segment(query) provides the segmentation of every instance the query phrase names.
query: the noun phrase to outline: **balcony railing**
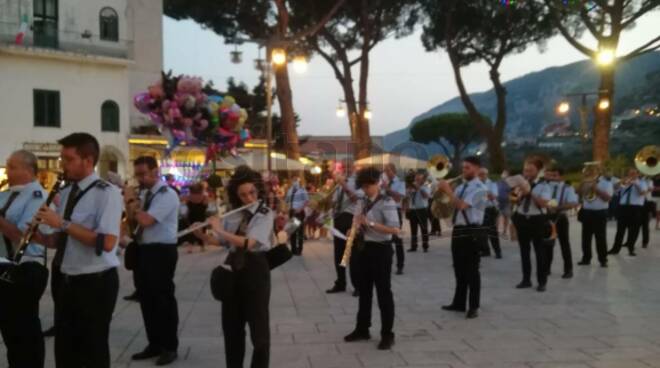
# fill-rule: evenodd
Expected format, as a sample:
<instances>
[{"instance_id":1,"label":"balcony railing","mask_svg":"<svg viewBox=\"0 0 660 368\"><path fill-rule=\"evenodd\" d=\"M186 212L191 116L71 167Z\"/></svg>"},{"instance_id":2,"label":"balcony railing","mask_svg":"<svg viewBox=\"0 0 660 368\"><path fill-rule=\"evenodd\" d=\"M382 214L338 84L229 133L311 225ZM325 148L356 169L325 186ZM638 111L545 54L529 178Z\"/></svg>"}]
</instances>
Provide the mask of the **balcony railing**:
<instances>
[{"instance_id":1,"label":"balcony railing","mask_svg":"<svg viewBox=\"0 0 660 368\"><path fill-rule=\"evenodd\" d=\"M90 30L82 30L78 31L49 28L47 24L42 24L35 22L29 26L21 44L16 45L16 37L20 28L20 23L0 22L0 46L4 46L13 45L18 46L49 49L56 50L84 55L90 55L124 59L131 59L132 55L133 40L120 39L116 41L109 41L100 39L99 33L95 33Z\"/></svg>"}]
</instances>

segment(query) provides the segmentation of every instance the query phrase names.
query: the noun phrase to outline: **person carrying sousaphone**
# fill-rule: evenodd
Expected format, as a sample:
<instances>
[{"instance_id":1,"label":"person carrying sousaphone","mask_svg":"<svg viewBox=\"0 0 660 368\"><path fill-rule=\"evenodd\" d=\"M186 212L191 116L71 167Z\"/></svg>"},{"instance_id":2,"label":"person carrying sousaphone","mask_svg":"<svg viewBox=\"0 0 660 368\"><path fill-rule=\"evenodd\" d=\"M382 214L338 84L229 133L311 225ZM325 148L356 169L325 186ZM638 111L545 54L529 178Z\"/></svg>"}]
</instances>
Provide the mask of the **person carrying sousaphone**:
<instances>
[{"instance_id":1,"label":"person carrying sousaphone","mask_svg":"<svg viewBox=\"0 0 660 368\"><path fill-rule=\"evenodd\" d=\"M227 186L229 200L233 209L249 205L246 209L225 218L219 226L214 236L208 235L201 230L195 231L195 235L209 244L220 244L229 248L229 254L225 262L232 268L230 283L227 287L227 294L222 301L222 327L224 335L226 358L226 367L231 368L242 368L245 354L245 324L249 326L253 349L251 368L265 368L269 366L270 346L269 304L271 289L270 268L267 252L273 245L272 240L275 215L265 202L265 189L261 175L246 166L241 166L236 169Z\"/></svg>"}]
</instances>

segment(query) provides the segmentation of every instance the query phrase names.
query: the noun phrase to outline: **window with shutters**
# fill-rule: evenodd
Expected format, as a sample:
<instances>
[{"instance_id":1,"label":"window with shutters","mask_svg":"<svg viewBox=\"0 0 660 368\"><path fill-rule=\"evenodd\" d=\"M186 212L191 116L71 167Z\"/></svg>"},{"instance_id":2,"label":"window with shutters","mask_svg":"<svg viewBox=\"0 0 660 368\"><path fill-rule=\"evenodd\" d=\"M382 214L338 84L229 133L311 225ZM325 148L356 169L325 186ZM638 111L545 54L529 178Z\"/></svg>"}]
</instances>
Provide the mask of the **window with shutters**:
<instances>
[{"instance_id":1,"label":"window with shutters","mask_svg":"<svg viewBox=\"0 0 660 368\"><path fill-rule=\"evenodd\" d=\"M118 17L117 12L113 9L109 7L104 7L100 12L100 38L101 40L117 42L119 39L119 32Z\"/></svg>"},{"instance_id":2,"label":"window with shutters","mask_svg":"<svg viewBox=\"0 0 660 368\"><path fill-rule=\"evenodd\" d=\"M119 111L119 107L117 103L111 100L107 100L102 104L101 111L101 117L102 131L107 132L120 132Z\"/></svg>"},{"instance_id":3,"label":"window with shutters","mask_svg":"<svg viewBox=\"0 0 660 368\"><path fill-rule=\"evenodd\" d=\"M40 90L35 89L33 92L34 118L34 127L61 127L60 110L60 91Z\"/></svg>"}]
</instances>

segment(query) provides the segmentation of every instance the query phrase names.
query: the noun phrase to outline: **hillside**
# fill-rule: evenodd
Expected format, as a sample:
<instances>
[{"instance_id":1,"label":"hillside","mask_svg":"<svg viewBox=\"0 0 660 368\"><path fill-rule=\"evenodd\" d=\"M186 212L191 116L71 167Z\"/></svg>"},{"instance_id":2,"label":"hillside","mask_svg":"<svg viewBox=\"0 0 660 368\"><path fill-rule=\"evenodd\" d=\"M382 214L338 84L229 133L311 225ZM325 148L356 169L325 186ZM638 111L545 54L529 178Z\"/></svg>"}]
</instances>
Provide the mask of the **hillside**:
<instances>
[{"instance_id":1,"label":"hillside","mask_svg":"<svg viewBox=\"0 0 660 368\"><path fill-rule=\"evenodd\" d=\"M596 67L589 59L559 67L552 67L511 80L505 83L508 93L507 98L508 120L505 134L509 137L536 137L544 126L556 121L555 109L563 94L576 92L595 91L598 87L598 76ZM628 109L635 108L644 103L659 103L660 86L657 82L660 71L660 51L644 55L619 66L616 77L615 114ZM384 139L385 150L392 150L409 140L409 129L417 121L436 114L451 112L463 112L464 108L459 98L456 97L413 118L408 127L386 135ZM480 112L496 120L496 98L493 89L488 91L471 95ZM571 121L577 125L578 118L576 109L572 109ZM433 153L438 152L438 147L428 147Z\"/></svg>"}]
</instances>

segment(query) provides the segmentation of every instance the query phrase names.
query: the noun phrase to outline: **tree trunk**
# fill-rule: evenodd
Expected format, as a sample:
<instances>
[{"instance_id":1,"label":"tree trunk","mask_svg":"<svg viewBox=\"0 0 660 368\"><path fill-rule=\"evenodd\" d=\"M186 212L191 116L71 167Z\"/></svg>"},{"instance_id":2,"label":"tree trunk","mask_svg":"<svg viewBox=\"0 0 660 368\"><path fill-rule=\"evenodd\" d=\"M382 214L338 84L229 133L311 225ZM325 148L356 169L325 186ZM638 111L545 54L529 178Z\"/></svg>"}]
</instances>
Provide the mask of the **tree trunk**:
<instances>
[{"instance_id":1,"label":"tree trunk","mask_svg":"<svg viewBox=\"0 0 660 368\"><path fill-rule=\"evenodd\" d=\"M615 72L614 68L605 68L601 70L601 78L599 92L599 100L596 102L595 113L596 118L593 129L593 160L604 162L609 158L609 138L611 127L611 121L614 102L614 80ZM598 108L598 104L602 99L607 99L610 104L609 108L602 110Z\"/></svg>"},{"instance_id":2,"label":"tree trunk","mask_svg":"<svg viewBox=\"0 0 660 368\"><path fill-rule=\"evenodd\" d=\"M294 160L298 160L300 156L299 142L296 127L295 117L287 65L286 64L274 68L275 72L277 100L279 101L281 120L281 127L283 131L287 157Z\"/></svg>"},{"instance_id":3,"label":"tree trunk","mask_svg":"<svg viewBox=\"0 0 660 368\"><path fill-rule=\"evenodd\" d=\"M502 141L507 120L506 107L506 96L507 92L505 87L501 84L499 71L496 69L490 69L490 77L494 87L497 99L497 116L493 132L487 137L487 141L491 170L493 172L498 173L507 168L506 156L502 147Z\"/></svg>"},{"instance_id":4,"label":"tree trunk","mask_svg":"<svg viewBox=\"0 0 660 368\"><path fill-rule=\"evenodd\" d=\"M359 114L357 120L357 143L355 153L355 159L358 160L371 156L371 141L369 125L370 121L363 116L368 107L368 81L370 60L369 56L371 40L372 25L368 8L368 1L362 0L361 5L361 12L362 44L360 64L359 91Z\"/></svg>"}]
</instances>

